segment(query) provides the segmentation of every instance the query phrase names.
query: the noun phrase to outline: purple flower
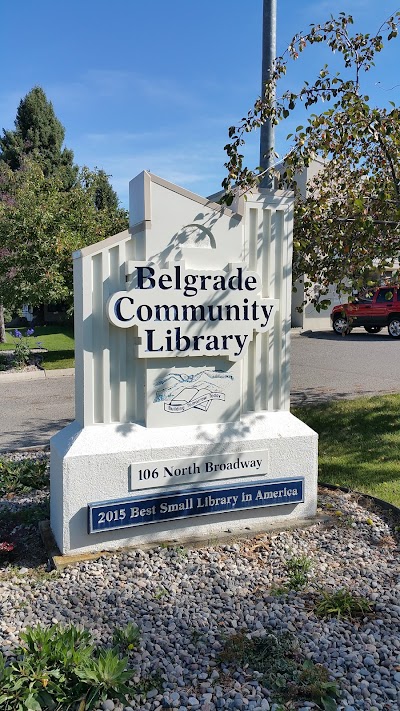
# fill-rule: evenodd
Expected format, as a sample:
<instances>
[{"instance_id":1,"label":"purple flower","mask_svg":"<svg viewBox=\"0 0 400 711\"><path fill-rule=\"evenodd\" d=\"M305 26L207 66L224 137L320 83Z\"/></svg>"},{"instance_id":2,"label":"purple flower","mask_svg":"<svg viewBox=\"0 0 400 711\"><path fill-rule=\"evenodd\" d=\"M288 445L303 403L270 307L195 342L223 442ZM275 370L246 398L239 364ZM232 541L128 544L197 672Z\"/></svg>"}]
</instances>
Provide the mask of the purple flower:
<instances>
[{"instance_id":1,"label":"purple flower","mask_svg":"<svg viewBox=\"0 0 400 711\"><path fill-rule=\"evenodd\" d=\"M13 333L14 338L18 338L18 339L22 338L22 333L17 329L15 329Z\"/></svg>"},{"instance_id":2,"label":"purple flower","mask_svg":"<svg viewBox=\"0 0 400 711\"><path fill-rule=\"evenodd\" d=\"M34 334L34 330L35 329L31 328L26 331L26 336L28 336L28 337L33 335Z\"/></svg>"}]
</instances>

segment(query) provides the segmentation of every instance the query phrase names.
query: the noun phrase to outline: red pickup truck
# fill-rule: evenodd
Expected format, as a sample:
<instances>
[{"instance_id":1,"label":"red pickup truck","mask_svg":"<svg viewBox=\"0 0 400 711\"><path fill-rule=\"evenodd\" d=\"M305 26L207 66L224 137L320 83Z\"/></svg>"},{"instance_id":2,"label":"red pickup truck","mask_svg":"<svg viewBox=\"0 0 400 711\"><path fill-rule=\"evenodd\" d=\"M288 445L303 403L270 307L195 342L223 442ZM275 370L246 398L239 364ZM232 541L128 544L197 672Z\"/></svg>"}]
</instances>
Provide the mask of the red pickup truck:
<instances>
[{"instance_id":1,"label":"red pickup truck","mask_svg":"<svg viewBox=\"0 0 400 711\"><path fill-rule=\"evenodd\" d=\"M351 303L335 306L331 313L332 326L335 333L342 335L349 332L352 328L362 326L369 333L378 333L385 326L387 326L389 335L394 338L400 338L400 287L396 286L386 286L378 288L362 297L358 298Z\"/></svg>"}]
</instances>

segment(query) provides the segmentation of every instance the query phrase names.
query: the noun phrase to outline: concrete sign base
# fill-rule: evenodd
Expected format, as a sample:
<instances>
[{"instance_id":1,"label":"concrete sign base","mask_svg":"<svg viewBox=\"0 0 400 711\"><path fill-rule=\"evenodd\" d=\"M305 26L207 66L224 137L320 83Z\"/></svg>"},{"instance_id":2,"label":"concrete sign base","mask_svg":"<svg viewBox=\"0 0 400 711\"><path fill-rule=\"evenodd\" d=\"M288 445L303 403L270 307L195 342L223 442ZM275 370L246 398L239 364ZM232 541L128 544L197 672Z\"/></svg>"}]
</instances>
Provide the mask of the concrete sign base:
<instances>
[{"instance_id":1,"label":"concrete sign base","mask_svg":"<svg viewBox=\"0 0 400 711\"><path fill-rule=\"evenodd\" d=\"M212 425L165 428L148 428L130 423L88 426L83 428L75 421L51 439L51 526L57 543L63 554L76 554L173 540L181 542L195 538L218 536L228 530L233 533L249 528L259 530L315 516L317 483L317 434L289 412L250 412L238 422L217 423Z\"/></svg>"}]
</instances>

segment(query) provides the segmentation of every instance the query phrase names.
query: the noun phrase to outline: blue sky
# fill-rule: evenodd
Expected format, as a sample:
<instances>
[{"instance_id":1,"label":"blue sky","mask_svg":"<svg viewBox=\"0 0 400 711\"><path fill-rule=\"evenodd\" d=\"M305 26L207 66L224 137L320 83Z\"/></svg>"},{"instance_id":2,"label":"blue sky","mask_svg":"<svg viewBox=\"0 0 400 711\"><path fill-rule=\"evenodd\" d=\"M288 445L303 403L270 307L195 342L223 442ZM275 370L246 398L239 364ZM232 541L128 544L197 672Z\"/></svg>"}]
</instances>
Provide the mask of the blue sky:
<instances>
[{"instance_id":1,"label":"blue sky","mask_svg":"<svg viewBox=\"0 0 400 711\"><path fill-rule=\"evenodd\" d=\"M73 0L63 3L52 0L4 0L1 13L2 33L0 56L3 69L0 90L0 128L12 128L19 100L36 84L43 87L66 131L65 145L73 150L77 164L106 169L123 205L127 206L128 181L144 168L204 196L219 190L224 174L224 146L227 141L227 128L245 115L260 92L262 0L146 0ZM296 31L306 31L311 22L322 22L341 11L353 14L357 29L374 33L380 24L399 7L389 0L341 0L278 0L277 51L282 52ZM398 78L400 39L392 41L383 51L364 86L377 106L399 101L400 82ZM312 79L320 65L333 60L320 46L305 52L288 72L287 85L297 89L305 78ZM304 118L300 109L293 117L278 128L276 139L277 150L282 156L290 147L285 138ZM249 138L246 157L251 166L258 165L258 137Z\"/></svg>"}]
</instances>

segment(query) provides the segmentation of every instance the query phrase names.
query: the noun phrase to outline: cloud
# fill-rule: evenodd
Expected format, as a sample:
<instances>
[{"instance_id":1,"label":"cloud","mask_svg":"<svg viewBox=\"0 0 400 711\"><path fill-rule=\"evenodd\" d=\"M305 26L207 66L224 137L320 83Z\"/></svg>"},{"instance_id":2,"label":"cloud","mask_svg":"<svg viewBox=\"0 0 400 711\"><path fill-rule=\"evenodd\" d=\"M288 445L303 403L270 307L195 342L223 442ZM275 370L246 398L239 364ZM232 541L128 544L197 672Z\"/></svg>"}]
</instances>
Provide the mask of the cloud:
<instances>
[{"instance_id":1,"label":"cloud","mask_svg":"<svg viewBox=\"0 0 400 711\"><path fill-rule=\"evenodd\" d=\"M163 105L163 109L169 106L184 107L190 110L201 107L201 91L192 92L174 80L167 77L157 76L146 76L140 72L104 69L90 69L85 72L74 81L50 85L47 88L49 95L57 105L71 108L111 100L120 104L126 104L126 96L136 97L136 103Z\"/></svg>"},{"instance_id":2,"label":"cloud","mask_svg":"<svg viewBox=\"0 0 400 711\"><path fill-rule=\"evenodd\" d=\"M47 97L53 104L56 114L61 109L73 111L80 110L91 103L92 97L88 90L88 88L83 81L77 80L60 84L49 83L44 87Z\"/></svg>"},{"instance_id":3,"label":"cloud","mask_svg":"<svg viewBox=\"0 0 400 711\"><path fill-rule=\"evenodd\" d=\"M121 146L118 151L110 150L99 152L94 155L93 151L88 152L83 145L80 154L76 153L76 157L80 163L84 163L104 169L108 175L112 176L110 180L122 203L127 207L128 201L128 189L129 181L143 170L148 170L174 183L190 189L199 194L205 196L219 189L224 172L223 164L224 156L222 147L212 140L206 141L175 140L155 148L153 139L133 152ZM111 138L107 145L110 146Z\"/></svg>"},{"instance_id":4,"label":"cloud","mask_svg":"<svg viewBox=\"0 0 400 711\"><path fill-rule=\"evenodd\" d=\"M81 139L89 141L95 144L105 144L116 143L137 142L154 141L154 139L163 140L173 135L173 131L161 130L163 131L139 131L135 132L121 131L97 133L86 133Z\"/></svg>"}]
</instances>

